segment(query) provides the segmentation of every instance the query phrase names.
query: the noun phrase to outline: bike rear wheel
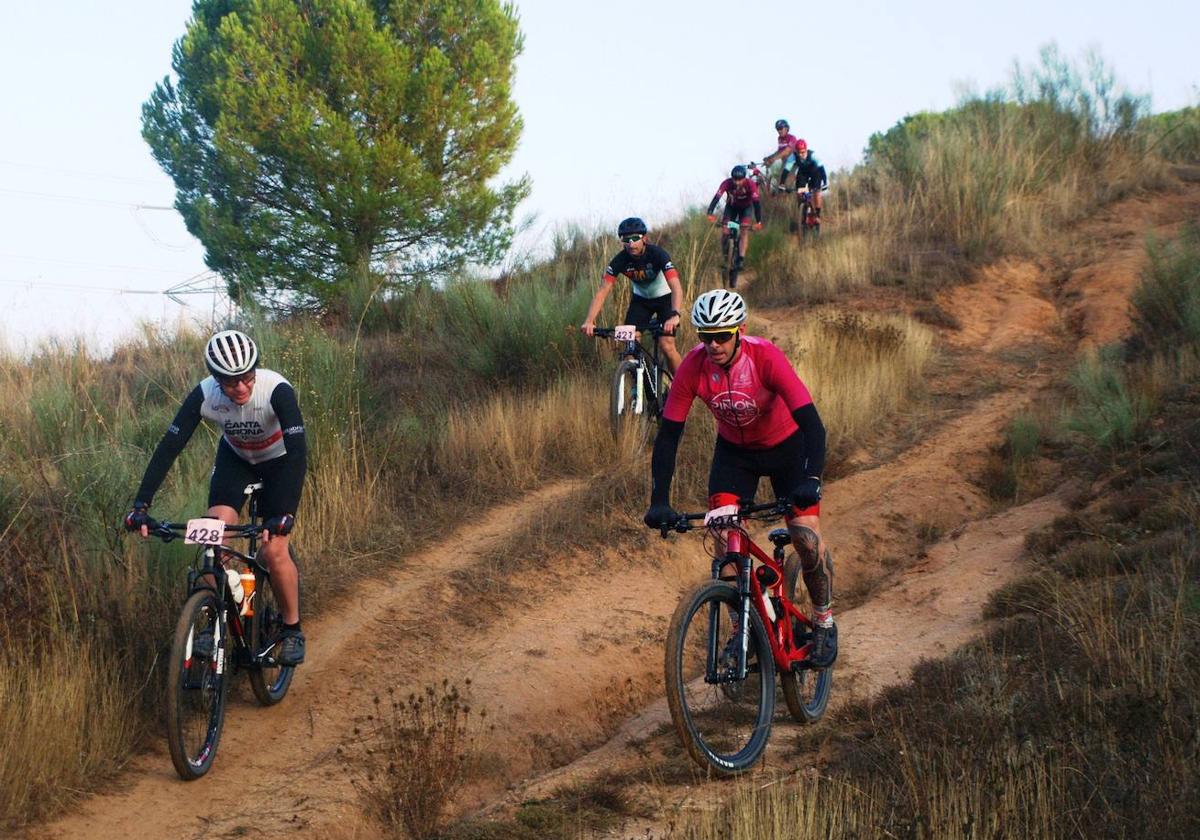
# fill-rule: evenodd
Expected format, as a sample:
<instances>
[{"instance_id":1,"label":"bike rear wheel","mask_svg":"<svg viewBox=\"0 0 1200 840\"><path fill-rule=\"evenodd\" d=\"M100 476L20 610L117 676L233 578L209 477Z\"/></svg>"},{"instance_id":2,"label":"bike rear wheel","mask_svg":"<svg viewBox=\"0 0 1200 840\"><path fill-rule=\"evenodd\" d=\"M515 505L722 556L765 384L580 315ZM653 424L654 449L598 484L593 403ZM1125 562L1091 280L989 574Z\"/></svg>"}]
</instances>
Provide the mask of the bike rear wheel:
<instances>
[{"instance_id":1,"label":"bike rear wheel","mask_svg":"<svg viewBox=\"0 0 1200 840\"><path fill-rule=\"evenodd\" d=\"M231 663L228 628L223 607L216 593L209 589L200 589L188 598L177 621L167 671L167 725L169 750L177 773L185 780L194 780L208 772L215 757L221 734L230 674L228 670Z\"/></svg>"},{"instance_id":2,"label":"bike rear wheel","mask_svg":"<svg viewBox=\"0 0 1200 840\"><path fill-rule=\"evenodd\" d=\"M746 655L748 672L744 680L735 680L736 655L722 657L728 640L734 636L733 617L741 607L737 589L723 582L711 581L699 585L681 600L672 617L665 654L666 692L672 720L684 746L694 761L723 775L733 775L749 769L763 753L769 737L775 699L775 669L767 636L757 612L751 611Z\"/></svg>"},{"instance_id":3,"label":"bike rear wheel","mask_svg":"<svg viewBox=\"0 0 1200 840\"><path fill-rule=\"evenodd\" d=\"M633 433L644 439L646 435L651 413L646 372L645 368L634 359L624 359L618 366L613 377L610 398L610 422L613 436L618 439L624 434Z\"/></svg>"},{"instance_id":4,"label":"bike rear wheel","mask_svg":"<svg viewBox=\"0 0 1200 840\"><path fill-rule=\"evenodd\" d=\"M792 718L800 724L812 724L822 717L827 707L832 687L832 668L817 670L804 668L790 672L780 672L780 681L786 705ZM801 562L794 553L785 564L785 594L790 601L795 601L798 582L801 576ZM793 637L798 647L811 635L811 627L793 618Z\"/></svg>"},{"instance_id":5,"label":"bike rear wheel","mask_svg":"<svg viewBox=\"0 0 1200 840\"><path fill-rule=\"evenodd\" d=\"M254 616L249 620L249 644L255 664L250 667L249 678L253 692L260 705L269 706L278 703L287 695L294 673L294 666L285 666L278 663L277 656L284 620L274 593L269 575L255 570Z\"/></svg>"}]
</instances>

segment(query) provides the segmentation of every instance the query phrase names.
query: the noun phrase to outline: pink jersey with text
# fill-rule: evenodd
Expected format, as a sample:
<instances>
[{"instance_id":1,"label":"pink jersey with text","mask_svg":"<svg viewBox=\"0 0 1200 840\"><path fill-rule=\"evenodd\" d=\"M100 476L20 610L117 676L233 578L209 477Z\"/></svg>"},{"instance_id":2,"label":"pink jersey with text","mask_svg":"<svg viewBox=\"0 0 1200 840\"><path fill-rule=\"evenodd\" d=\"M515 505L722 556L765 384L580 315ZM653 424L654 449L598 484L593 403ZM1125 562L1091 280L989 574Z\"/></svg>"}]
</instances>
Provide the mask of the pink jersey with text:
<instances>
[{"instance_id":1,"label":"pink jersey with text","mask_svg":"<svg viewBox=\"0 0 1200 840\"><path fill-rule=\"evenodd\" d=\"M812 402L811 395L782 351L770 341L760 337L742 336L739 349L729 370L711 362L703 345L693 348L684 358L671 385L663 415L666 420L685 422L694 399L698 398L706 404L717 420L718 434L735 445L758 449L775 446L795 432L798 428L791 415L793 411Z\"/></svg>"}]
</instances>

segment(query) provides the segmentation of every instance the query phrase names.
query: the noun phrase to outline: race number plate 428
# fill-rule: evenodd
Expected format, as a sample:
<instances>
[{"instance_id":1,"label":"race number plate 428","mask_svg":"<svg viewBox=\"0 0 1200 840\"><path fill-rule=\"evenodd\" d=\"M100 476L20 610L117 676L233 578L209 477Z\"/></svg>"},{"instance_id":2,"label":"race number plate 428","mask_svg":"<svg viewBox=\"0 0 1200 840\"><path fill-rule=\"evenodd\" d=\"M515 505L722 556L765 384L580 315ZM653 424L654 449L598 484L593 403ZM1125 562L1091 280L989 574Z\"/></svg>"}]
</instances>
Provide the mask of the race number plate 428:
<instances>
[{"instance_id":1,"label":"race number plate 428","mask_svg":"<svg viewBox=\"0 0 1200 840\"><path fill-rule=\"evenodd\" d=\"M220 545L222 541L224 521L214 518L198 518L188 520L185 531L184 544Z\"/></svg>"}]
</instances>

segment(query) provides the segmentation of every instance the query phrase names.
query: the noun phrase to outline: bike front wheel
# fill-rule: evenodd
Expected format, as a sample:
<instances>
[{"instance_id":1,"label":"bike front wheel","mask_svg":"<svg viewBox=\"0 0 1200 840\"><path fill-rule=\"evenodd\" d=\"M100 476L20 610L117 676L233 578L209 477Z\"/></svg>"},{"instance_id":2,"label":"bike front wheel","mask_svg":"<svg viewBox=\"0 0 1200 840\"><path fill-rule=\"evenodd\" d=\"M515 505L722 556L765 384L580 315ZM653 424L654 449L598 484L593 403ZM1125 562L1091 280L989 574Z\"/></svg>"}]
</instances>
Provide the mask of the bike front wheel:
<instances>
[{"instance_id":1,"label":"bike front wheel","mask_svg":"<svg viewBox=\"0 0 1200 840\"><path fill-rule=\"evenodd\" d=\"M749 769L762 754L768 741L775 701L775 670L768 639L758 614L751 609L746 657L747 675L739 680L736 673L736 646L729 642L741 637L735 631L741 600L736 588L720 581L708 581L696 587L678 605L670 622L665 657L666 692L672 720L680 739L694 761L723 775L733 775Z\"/></svg>"},{"instance_id":2,"label":"bike front wheel","mask_svg":"<svg viewBox=\"0 0 1200 840\"><path fill-rule=\"evenodd\" d=\"M817 670L803 668L793 671L780 673L780 681L786 705L792 718L800 724L812 724L822 717L828 705L833 681L832 668ZM794 553L785 564L785 593L789 601L795 602L798 581L801 575L801 562ZM797 646L804 644L807 637L811 637L811 627L793 618L793 638Z\"/></svg>"},{"instance_id":3,"label":"bike front wheel","mask_svg":"<svg viewBox=\"0 0 1200 840\"><path fill-rule=\"evenodd\" d=\"M195 592L187 600L177 622L167 669L166 713L169 751L177 773L185 780L194 780L208 772L215 757L222 729L231 663L228 628L222 603L215 592L206 588Z\"/></svg>"},{"instance_id":4,"label":"bike front wheel","mask_svg":"<svg viewBox=\"0 0 1200 840\"><path fill-rule=\"evenodd\" d=\"M249 622L249 642L253 663L249 671L249 678L254 695L261 705L268 706L278 703L286 696L294 674L294 666L280 665L277 658L284 620L274 593L269 575L255 570L254 615Z\"/></svg>"},{"instance_id":5,"label":"bike front wheel","mask_svg":"<svg viewBox=\"0 0 1200 840\"><path fill-rule=\"evenodd\" d=\"M625 359L618 366L613 377L610 398L610 420L613 437L619 439L623 433L635 433L641 437L645 437L650 418L646 371L635 359Z\"/></svg>"}]
</instances>

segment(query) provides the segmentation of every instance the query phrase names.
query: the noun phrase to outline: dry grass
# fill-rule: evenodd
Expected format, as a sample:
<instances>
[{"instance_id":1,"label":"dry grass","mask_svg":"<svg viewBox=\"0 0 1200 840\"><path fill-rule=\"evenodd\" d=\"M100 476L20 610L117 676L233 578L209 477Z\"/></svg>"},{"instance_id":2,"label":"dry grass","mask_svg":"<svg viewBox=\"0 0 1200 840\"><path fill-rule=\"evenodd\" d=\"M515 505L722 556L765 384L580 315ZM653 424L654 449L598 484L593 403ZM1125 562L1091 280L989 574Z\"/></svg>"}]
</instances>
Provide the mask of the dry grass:
<instances>
[{"instance_id":1,"label":"dry grass","mask_svg":"<svg viewBox=\"0 0 1200 840\"><path fill-rule=\"evenodd\" d=\"M780 343L811 392L828 431L829 446L834 456L851 449L876 430L879 422L897 410L919 390L922 372L933 356L933 334L928 328L908 318L860 315L848 312L830 312L808 320Z\"/></svg>"},{"instance_id":2,"label":"dry grass","mask_svg":"<svg viewBox=\"0 0 1200 840\"><path fill-rule=\"evenodd\" d=\"M128 714L128 703L117 680L105 679L113 664L102 659L93 646L59 638L34 652L18 649L6 650L0 657L0 773L0 828L17 825L20 821L58 810L115 771L136 739L137 720Z\"/></svg>"}]
</instances>

